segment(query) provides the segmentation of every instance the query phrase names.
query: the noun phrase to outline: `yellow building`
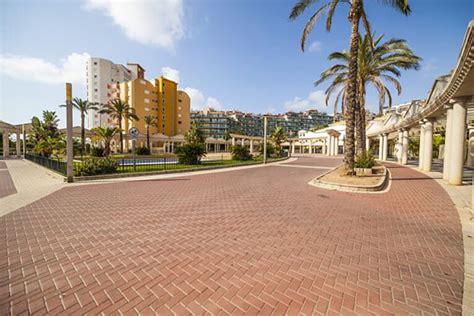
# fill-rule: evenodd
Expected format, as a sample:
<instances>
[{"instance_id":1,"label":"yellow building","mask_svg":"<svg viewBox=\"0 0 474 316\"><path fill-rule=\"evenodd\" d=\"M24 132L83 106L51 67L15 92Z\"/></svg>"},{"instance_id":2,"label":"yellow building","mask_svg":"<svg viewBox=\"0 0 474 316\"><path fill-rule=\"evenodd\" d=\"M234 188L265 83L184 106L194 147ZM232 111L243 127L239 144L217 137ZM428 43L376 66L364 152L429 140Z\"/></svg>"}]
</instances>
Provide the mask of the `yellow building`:
<instances>
[{"instance_id":1,"label":"yellow building","mask_svg":"<svg viewBox=\"0 0 474 316\"><path fill-rule=\"evenodd\" d=\"M146 126L143 118L148 115L156 118L157 126L150 126L150 134L162 134L168 136L184 135L190 128L190 97L183 91L178 91L176 82L167 79L162 76L151 82L143 78L138 78L134 80L117 84L112 87L110 92L112 96L119 98L128 103L135 111L140 120L126 120L123 125L125 133L132 127L136 127L142 135L146 133Z\"/></svg>"}]
</instances>

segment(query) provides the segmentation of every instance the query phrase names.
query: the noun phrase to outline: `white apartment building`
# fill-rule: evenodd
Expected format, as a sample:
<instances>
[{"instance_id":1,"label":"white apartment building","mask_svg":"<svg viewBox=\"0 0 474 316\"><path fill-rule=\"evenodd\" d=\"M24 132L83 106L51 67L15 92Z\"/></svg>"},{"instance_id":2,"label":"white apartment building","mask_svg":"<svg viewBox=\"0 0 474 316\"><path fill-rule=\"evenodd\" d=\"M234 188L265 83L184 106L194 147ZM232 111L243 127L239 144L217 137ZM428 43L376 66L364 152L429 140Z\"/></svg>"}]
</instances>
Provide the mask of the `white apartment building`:
<instances>
[{"instance_id":1,"label":"white apartment building","mask_svg":"<svg viewBox=\"0 0 474 316\"><path fill-rule=\"evenodd\" d=\"M116 98L118 96L113 95L109 89L112 84L133 80L137 78L138 73L136 64L129 64L128 68L120 64L115 64L107 59L93 57L88 60L86 65L87 91L87 97L89 102L104 104ZM107 114L99 114L98 111L90 111L88 115L88 127L89 129L100 126L107 127L112 123Z\"/></svg>"}]
</instances>

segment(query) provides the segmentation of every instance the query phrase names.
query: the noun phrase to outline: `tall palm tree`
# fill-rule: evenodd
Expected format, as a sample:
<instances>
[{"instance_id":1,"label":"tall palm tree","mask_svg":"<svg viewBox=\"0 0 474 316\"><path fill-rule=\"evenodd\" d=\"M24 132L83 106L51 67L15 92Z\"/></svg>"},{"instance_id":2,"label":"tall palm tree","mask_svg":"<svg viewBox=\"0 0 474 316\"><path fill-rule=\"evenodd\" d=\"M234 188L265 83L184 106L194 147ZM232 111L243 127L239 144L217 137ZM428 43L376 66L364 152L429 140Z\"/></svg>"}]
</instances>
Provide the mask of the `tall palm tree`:
<instances>
[{"instance_id":1,"label":"tall palm tree","mask_svg":"<svg viewBox=\"0 0 474 316\"><path fill-rule=\"evenodd\" d=\"M157 127L158 125L157 118L153 116L147 115L143 117L146 128L146 135L147 147L150 151L151 152L150 142L149 129L151 127Z\"/></svg>"},{"instance_id":2,"label":"tall palm tree","mask_svg":"<svg viewBox=\"0 0 474 316\"><path fill-rule=\"evenodd\" d=\"M110 145L112 140L115 136L118 133L122 131L119 128L115 127L106 127L108 128L101 127L97 127L92 129L92 131L96 136L99 141L103 141L104 143L104 154L105 156L109 156L110 152Z\"/></svg>"},{"instance_id":3,"label":"tall palm tree","mask_svg":"<svg viewBox=\"0 0 474 316\"><path fill-rule=\"evenodd\" d=\"M349 77L347 93L346 99L347 103L345 113L346 128L344 164L349 174L354 174L354 160L355 152L354 143L355 119L357 95L357 72L358 66L357 61L357 57L359 37L359 24L361 19L367 33L371 35L370 26L364 9L363 0L327 0L311 17L305 25L301 39L301 47L304 52L306 38L313 29L318 19L325 13L327 17L326 22L326 30L330 31L334 14L336 9L339 4L349 4L350 6L348 18L351 25L350 48ZM309 7L318 2L317 0L299 0L292 10L289 17L292 21L299 16ZM406 15L410 14L410 9L408 5L408 0L385 0L383 3L391 6Z\"/></svg>"},{"instance_id":4,"label":"tall palm tree","mask_svg":"<svg viewBox=\"0 0 474 316\"><path fill-rule=\"evenodd\" d=\"M139 119L137 115L135 114L135 110L126 102L120 99L116 99L105 105L100 111L100 113L104 113L109 115L114 120L118 121L118 125L120 132L120 148L122 154L123 152L123 139L122 120L126 119L130 119L138 121Z\"/></svg>"},{"instance_id":5,"label":"tall palm tree","mask_svg":"<svg viewBox=\"0 0 474 316\"><path fill-rule=\"evenodd\" d=\"M357 104L359 108L359 112L356 118L358 152L364 152L365 132L365 99L367 86L370 84L375 88L379 97L379 113L382 113L384 105L388 99L388 106L391 107L392 103L392 96L389 87L385 84L390 83L400 95L402 89L400 82L396 79L401 76L401 70L415 69L419 69L421 58L415 55L408 46L405 40L399 39L391 39L382 43L383 35L374 39L374 33L370 37L367 33L365 36L359 38L358 53L358 67L357 76L358 80L357 91ZM350 53L347 51L334 52L329 55L329 60L337 60L336 64L330 67L321 73L319 80L315 82L315 87L328 80L332 80L326 91L326 106L331 96L336 93L334 104L334 111L336 115L340 101L342 110L344 110L346 96L349 78L348 67L350 60Z\"/></svg>"},{"instance_id":6,"label":"tall palm tree","mask_svg":"<svg viewBox=\"0 0 474 316\"><path fill-rule=\"evenodd\" d=\"M80 112L81 122L81 156L83 155L85 148L85 117L87 113L91 110L98 110L97 104L89 102L89 101L81 99L77 97L73 99L72 104L73 108L74 108ZM60 105L60 107L66 107L66 105L62 104L64 105Z\"/></svg>"}]
</instances>

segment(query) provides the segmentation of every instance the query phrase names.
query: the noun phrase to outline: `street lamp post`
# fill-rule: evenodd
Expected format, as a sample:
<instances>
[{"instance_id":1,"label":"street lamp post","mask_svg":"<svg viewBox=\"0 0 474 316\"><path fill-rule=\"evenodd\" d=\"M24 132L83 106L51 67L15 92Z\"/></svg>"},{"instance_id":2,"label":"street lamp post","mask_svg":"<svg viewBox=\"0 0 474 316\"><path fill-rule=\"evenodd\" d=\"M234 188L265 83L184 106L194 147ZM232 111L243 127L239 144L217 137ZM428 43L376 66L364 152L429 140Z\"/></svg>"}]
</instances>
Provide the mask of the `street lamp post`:
<instances>
[{"instance_id":1,"label":"street lamp post","mask_svg":"<svg viewBox=\"0 0 474 316\"><path fill-rule=\"evenodd\" d=\"M67 141L66 145L67 155L67 161L66 168L67 182L73 182L73 158L74 160L73 151L73 128L72 93L72 83L66 83L66 114L67 136Z\"/></svg>"},{"instance_id":2,"label":"street lamp post","mask_svg":"<svg viewBox=\"0 0 474 316\"><path fill-rule=\"evenodd\" d=\"M266 164L267 156L267 118L268 117L264 116L264 137L263 154L263 163Z\"/></svg>"}]
</instances>

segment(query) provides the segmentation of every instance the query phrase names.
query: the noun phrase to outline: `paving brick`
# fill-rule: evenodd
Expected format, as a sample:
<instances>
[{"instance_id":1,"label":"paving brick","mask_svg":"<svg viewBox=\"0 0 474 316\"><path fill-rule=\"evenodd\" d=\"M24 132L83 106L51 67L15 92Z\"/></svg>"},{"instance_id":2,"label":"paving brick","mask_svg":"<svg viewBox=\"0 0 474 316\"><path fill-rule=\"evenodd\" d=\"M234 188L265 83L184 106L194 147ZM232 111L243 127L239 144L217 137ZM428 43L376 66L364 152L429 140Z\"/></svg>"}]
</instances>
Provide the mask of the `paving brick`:
<instances>
[{"instance_id":1,"label":"paving brick","mask_svg":"<svg viewBox=\"0 0 474 316\"><path fill-rule=\"evenodd\" d=\"M312 315L319 314L460 314L463 286L463 254L461 228L456 210L446 192L433 180L411 169L388 164L393 178L390 191L383 194L356 194L325 190L309 186L307 182L326 170L301 166L331 167L340 163L340 159L304 157L283 167L275 166L175 178L66 187L0 218L0 285L0 314L32 313L99 314L212 314Z\"/></svg>"}]
</instances>

